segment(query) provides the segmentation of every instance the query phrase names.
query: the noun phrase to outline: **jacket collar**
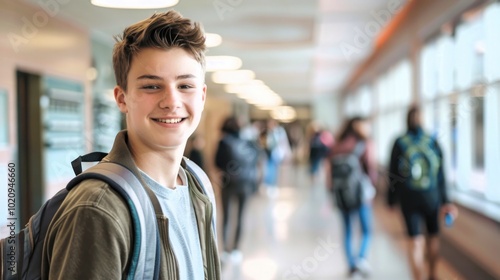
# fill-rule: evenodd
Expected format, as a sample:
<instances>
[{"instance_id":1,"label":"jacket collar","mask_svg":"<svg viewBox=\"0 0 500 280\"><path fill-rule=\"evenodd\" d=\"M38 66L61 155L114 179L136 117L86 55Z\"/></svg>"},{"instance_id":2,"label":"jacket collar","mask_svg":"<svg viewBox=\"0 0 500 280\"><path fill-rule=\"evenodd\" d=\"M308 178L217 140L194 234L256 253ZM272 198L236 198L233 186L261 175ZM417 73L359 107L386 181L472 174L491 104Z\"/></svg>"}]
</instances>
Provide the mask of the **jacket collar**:
<instances>
[{"instance_id":1,"label":"jacket collar","mask_svg":"<svg viewBox=\"0 0 500 280\"><path fill-rule=\"evenodd\" d=\"M407 133L413 136L414 137L419 137L423 135L424 133L422 128L420 127L419 127L412 129L408 129Z\"/></svg>"},{"instance_id":2,"label":"jacket collar","mask_svg":"<svg viewBox=\"0 0 500 280\"><path fill-rule=\"evenodd\" d=\"M147 186L146 182L144 181L140 172L135 163L130 150L128 146L128 137L127 130L122 130L116 135L114 143L111 150L107 156L102 160L105 162L111 162L119 164L125 167L131 171L140 181L143 186ZM181 165L184 170L186 170L186 165L184 157L181 162Z\"/></svg>"},{"instance_id":3,"label":"jacket collar","mask_svg":"<svg viewBox=\"0 0 500 280\"><path fill-rule=\"evenodd\" d=\"M123 166L131 171L139 180L143 186L143 187L147 188L148 186L142 177L140 172L135 163L129 148L128 145L128 137L127 130L122 130L116 135L114 143L111 150L107 156L103 160L103 162L112 162Z\"/></svg>"},{"instance_id":4,"label":"jacket collar","mask_svg":"<svg viewBox=\"0 0 500 280\"><path fill-rule=\"evenodd\" d=\"M104 161L117 163L127 168L133 172L136 176L140 174L138 169L135 164L128 145L128 136L126 130L121 130L117 135L111 150L107 156L102 160Z\"/></svg>"}]
</instances>

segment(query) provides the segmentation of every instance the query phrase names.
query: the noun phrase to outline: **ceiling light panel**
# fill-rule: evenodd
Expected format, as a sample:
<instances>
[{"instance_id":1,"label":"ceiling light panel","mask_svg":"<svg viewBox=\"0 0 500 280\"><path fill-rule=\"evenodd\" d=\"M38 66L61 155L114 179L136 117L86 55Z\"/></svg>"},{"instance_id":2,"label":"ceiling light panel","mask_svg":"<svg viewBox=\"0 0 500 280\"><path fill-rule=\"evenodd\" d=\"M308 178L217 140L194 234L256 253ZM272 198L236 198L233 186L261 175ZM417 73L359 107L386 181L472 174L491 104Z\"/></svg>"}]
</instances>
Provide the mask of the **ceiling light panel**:
<instances>
[{"instance_id":1,"label":"ceiling light panel","mask_svg":"<svg viewBox=\"0 0 500 280\"><path fill-rule=\"evenodd\" d=\"M214 47L219 46L222 42L222 38L220 35L213 33L206 33L205 36L206 39L205 42L206 47Z\"/></svg>"},{"instance_id":2,"label":"ceiling light panel","mask_svg":"<svg viewBox=\"0 0 500 280\"><path fill-rule=\"evenodd\" d=\"M240 58L232 56L206 56L205 61L206 59L206 71L208 72L223 71L235 70L239 69L242 65L242 61Z\"/></svg>"},{"instance_id":3,"label":"ceiling light panel","mask_svg":"<svg viewBox=\"0 0 500 280\"><path fill-rule=\"evenodd\" d=\"M178 2L178 0L143 0L139 1L135 0L91 0L92 5L108 8L132 9L153 9L170 7L176 5Z\"/></svg>"},{"instance_id":4,"label":"ceiling light panel","mask_svg":"<svg viewBox=\"0 0 500 280\"><path fill-rule=\"evenodd\" d=\"M218 71L213 73L211 77L213 82L215 83L222 84L238 84L248 82L254 79L255 78L255 74L253 71L249 70L237 70L233 71Z\"/></svg>"}]
</instances>

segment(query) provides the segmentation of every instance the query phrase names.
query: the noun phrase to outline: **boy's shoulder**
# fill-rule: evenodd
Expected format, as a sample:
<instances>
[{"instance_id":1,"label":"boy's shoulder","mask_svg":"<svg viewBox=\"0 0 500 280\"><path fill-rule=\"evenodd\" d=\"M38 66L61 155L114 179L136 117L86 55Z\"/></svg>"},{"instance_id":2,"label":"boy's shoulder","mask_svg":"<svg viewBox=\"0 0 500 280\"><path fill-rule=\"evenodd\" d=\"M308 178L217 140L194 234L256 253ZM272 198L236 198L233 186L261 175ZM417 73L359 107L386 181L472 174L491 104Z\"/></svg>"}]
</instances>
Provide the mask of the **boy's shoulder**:
<instances>
[{"instance_id":1,"label":"boy's shoulder","mask_svg":"<svg viewBox=\"0 0 500 280\"><path fill-rule=\"evenodd\" d=\"M114 190L106 183L97 179L88 179L81 182L70 191L58 210L54 219L67 215L76 210L82 210L91 208L100 211L104 212L111 217L117 220L122 220L126 221L129 220L128 207L124 199Z\"/></svg>"}]
</instances>

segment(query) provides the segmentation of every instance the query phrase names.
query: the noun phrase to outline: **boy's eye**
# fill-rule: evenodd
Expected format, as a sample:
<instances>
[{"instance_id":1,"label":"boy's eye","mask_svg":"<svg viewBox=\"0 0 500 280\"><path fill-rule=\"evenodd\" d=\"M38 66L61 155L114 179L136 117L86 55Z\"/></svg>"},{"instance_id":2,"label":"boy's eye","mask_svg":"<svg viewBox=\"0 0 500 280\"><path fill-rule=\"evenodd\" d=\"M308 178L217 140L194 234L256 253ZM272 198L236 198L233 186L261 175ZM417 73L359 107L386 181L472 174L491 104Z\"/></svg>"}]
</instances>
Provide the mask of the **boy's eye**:
<instances>
[{"instance_id":1,"label":"boy's eye","mask_svg":"<svg viewBox=\"0 0 500 280\"><path fill-rule=\"evenodd\" d=\"M189 89L194 87L190 85L189 85L180 85L179 88L182 89Z\"/></svg>"},{"instance_id":2,"label":"boy's eye","mask_svg":"<svg viewBox=\"0 0 500 280\"><path fill-rule=\"evenodd\" d=\"M142 89L150 89L155 90L160 88L160 86L156 85L145 85L140 88Z\"/></svg>"}]
</instances>

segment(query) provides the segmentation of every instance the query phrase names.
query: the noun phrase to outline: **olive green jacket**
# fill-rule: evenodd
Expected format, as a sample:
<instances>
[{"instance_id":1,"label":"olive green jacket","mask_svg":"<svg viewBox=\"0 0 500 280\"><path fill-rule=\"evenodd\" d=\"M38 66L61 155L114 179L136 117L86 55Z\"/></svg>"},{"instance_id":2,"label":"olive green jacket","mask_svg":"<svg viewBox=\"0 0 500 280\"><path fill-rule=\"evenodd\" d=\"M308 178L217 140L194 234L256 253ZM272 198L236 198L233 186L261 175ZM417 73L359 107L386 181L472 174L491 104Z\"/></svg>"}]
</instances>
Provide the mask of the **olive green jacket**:
<instances>
[{"instance_id":1,"label":"olive green jacket","mask_svg":"<svg viewBox=\"0 0 500 280\"><path fill-rule=\"evenodd\" d=\"M90 179L82 182L70 192L56 213L49 227L44 243L42 263L42 279L80 279L84 280L95 279L124 279L129 265L132 248L132 223L126 202L111 187L99 180ZM191 199L195 212L199 233L206 280L220 280L220 266L215 235L212 225L212 221L215 210L213 202L205 195L190 181L189 185ZM161 216L157 218L161 242L161 256L160 279L179 280L179 271L177 262L170 243L168 229L168 217ZM146 186L138 169L135 165L127 145L127 132L123 131L117 134L111 153L102 161L116 162L130 169L140 180L142 184Z\"/></svg>"}]
</instances>

